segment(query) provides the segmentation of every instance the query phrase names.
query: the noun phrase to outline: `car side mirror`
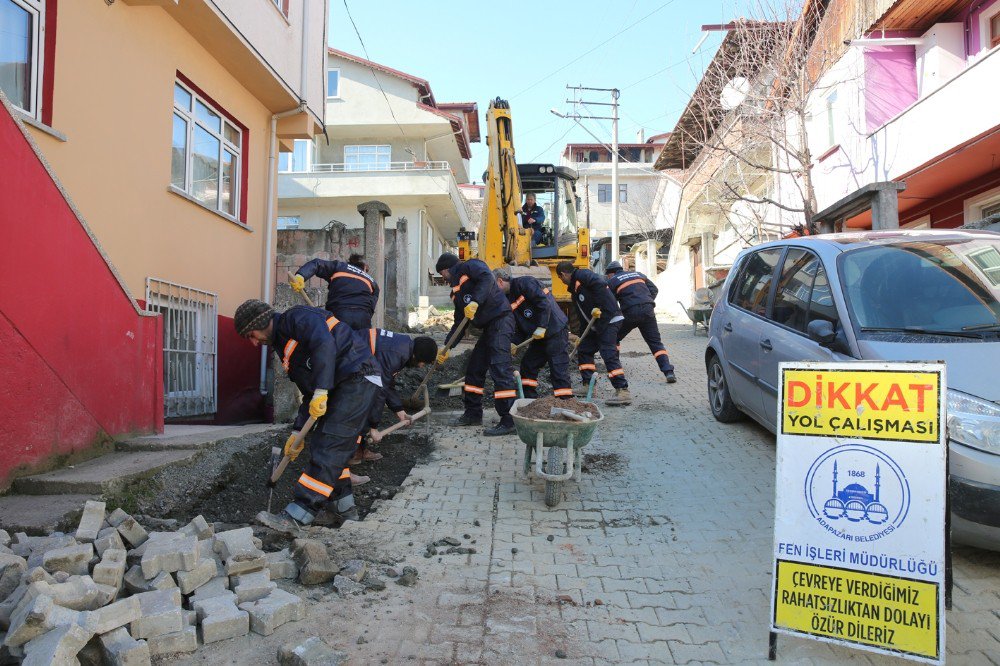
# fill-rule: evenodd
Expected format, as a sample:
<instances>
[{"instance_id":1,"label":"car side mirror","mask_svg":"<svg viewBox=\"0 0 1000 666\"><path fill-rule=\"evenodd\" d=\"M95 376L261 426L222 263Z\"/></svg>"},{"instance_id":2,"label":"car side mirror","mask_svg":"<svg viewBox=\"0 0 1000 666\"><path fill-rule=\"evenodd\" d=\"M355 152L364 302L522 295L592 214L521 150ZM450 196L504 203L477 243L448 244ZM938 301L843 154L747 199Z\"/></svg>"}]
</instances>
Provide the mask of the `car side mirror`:
<instances>
[{"instance_id":1,"label":"car side mirror","mask_svg":"<svg viewBox=\"0 0 1000 666\"><path fill-rule=\"evenodd\" d=\"M807 333L810 339L815 341L822 346L830 346L836 339L837 335L834 326L830 321L824 320L811 320L807 326Z\"/></svg>"}]
</instances>

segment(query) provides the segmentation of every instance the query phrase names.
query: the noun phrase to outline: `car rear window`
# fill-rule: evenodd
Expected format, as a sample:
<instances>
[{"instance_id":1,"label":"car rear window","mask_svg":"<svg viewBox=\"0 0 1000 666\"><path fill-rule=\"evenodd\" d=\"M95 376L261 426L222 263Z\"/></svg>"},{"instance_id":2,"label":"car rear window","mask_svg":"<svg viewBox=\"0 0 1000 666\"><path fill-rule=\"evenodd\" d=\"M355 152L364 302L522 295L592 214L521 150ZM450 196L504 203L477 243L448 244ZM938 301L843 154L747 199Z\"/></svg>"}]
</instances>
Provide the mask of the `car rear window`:
<instances>
[{"instance_id":1,"label":"car rear window","mask_svg":"<svg viewBox=\"0 0 1000 666\"><path fill-rule=\"evenodd\" d=\"M775 268L780 258L782 248L770 248L750 253L744 260L739 273L731 288L728 301L735 306L763 316L766 314L768 296Z\"/></svg>"}]
</instances>

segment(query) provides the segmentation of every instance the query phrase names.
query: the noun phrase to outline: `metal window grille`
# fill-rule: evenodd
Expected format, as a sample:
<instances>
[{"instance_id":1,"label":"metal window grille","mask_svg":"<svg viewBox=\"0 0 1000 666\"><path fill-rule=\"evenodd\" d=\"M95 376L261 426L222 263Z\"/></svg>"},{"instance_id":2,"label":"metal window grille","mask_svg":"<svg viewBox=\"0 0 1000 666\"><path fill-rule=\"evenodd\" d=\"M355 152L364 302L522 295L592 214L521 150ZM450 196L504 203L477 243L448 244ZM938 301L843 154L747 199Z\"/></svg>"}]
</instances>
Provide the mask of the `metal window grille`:
<instances>
[{"instance_id":1,"label":"metal window grille","mask_svg":"<svg viewBox=\"0 0 1000 666\"><path fill-rule=\"evenodd\" d=\"M146 278L146 311L160 313L163 318L164 385L165 417L170 418L206 415L215 413L217 409L217 322L218 298L216 294L199 290L156 278Z\"/></svg>"}]
</instances>

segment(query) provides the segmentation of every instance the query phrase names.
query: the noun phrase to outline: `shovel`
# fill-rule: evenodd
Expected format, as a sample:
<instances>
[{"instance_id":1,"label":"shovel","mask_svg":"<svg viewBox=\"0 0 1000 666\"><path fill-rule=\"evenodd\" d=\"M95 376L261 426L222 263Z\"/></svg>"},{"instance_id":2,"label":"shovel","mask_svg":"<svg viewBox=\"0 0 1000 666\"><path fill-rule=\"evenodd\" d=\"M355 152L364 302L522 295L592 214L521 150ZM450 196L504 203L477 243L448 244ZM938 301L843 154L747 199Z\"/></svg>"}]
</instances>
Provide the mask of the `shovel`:
<instances>
[{"instance_id":1,"label":"shovel","mask_svg":"<svg viewBox=\"0 0 1000 666\"><path fill-rule=\"evenodd\" d=\"M580 335L572 349L570 351L568 356L572 358L576 354L579 347L583 340L590 331L594 324L597 319L592 317L581 335Z\"/></svg>"},{"instance_id":2,"label":"shovel","mask_svg":"<svg viewBox=\"0 0 1000 666\"><path fill-rule=\"evenodd\" d=\"M271 458L271 473L267 485L269 489L269 496L267 510L269 514L271 511L271 503L273 496L273 490L278 480L285 470L290 461L289 455L282 455L283 451L283 447L272 447ZM295 445L303 441L315 423L317 419L311 416L309 418L295 436Z\"/></svg>"},{"instance_id":3,"label":"shovel","mask_svg":"<svg viewBox=\"0 0 1000 666\"><path fill-rule=\"evenodd\" d=\"M316 307L306 291L304 290L301 292L299 292L307 304L312 307ZM290 271L287 271L289 278L295 277L293 276L296 274Z\"/></svg>"},{"instance_id":4,"label":"shovel","mask_svg":"<svg viewBox=\"0 0 1000 666\"><path fill-rule=\"evenodd\" d=\"M429 392L425 384L423 388L424 400L424 405L422 409L411 416L408 422L400 421L388 427L384 430L380 432L381 438L411 424L421 418L428 415L432 412L429 399ZM370 445L373 441L370 435L368 437L368 442Z\"/></svg>"},{"instance_id":5,"label":"shovel","mask_svg":"<svg viewBox=\"0 0 1000 666\"><path fill-rule=\"evenodd\" d=\"M437 367L436 361L428 370L421 383L408 400L403 403L407 406L419 405L419 395L426 387L431 376ZM445 344L445 351L452 349L469 323L469 318L464 318L449 340Z\"/></svg>"}]
</instances>

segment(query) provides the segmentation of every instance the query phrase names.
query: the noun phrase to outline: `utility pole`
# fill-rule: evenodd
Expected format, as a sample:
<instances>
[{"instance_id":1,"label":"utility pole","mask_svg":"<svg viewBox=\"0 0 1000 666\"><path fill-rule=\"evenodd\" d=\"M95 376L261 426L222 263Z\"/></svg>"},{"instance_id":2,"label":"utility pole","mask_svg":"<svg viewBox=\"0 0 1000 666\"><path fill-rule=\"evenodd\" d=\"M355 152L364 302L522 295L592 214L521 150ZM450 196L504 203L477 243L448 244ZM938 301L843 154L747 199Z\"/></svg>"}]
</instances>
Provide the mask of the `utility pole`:
<instances>
[{"instance_id":1,"label":"utility pole","mask_svg":"<svg viewBox=\"0 0 1000 666\"><path fill-rule=\"evenodd\" d=\"M551 113L560 117L572 119L579 124L580 118L588 118L594 120L610 120L612 124L612 185L611 214L612 218L611 239L611 260L616 261L620 260L619 251L619 211L618 166L619 161L618 148L618 112L620 92L616 87L611 89L566 85L567 90L574 90L573 99L567 99L566 103L573 105L574 112L569 114L561 114L552 108ZM590 101L579 99L577 94L581 91L608 92L611 96L611 102ZM587 106L604 106L611 107L611 116L584 115L579 112L580 105ZM581 124L587 132L593 135L586 127Z\"/></svg>"}]
</instances>

